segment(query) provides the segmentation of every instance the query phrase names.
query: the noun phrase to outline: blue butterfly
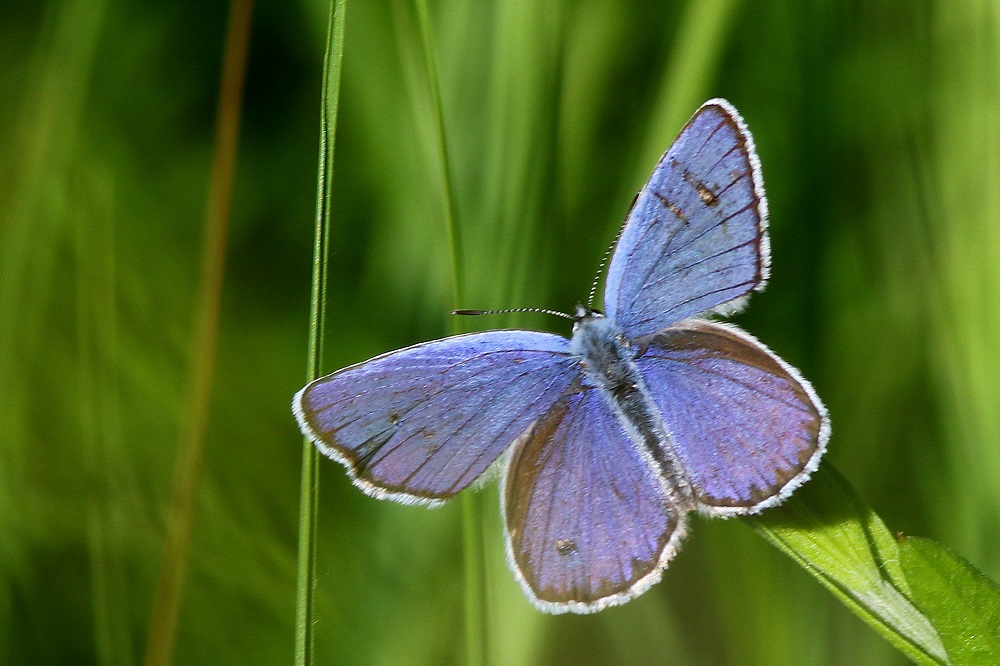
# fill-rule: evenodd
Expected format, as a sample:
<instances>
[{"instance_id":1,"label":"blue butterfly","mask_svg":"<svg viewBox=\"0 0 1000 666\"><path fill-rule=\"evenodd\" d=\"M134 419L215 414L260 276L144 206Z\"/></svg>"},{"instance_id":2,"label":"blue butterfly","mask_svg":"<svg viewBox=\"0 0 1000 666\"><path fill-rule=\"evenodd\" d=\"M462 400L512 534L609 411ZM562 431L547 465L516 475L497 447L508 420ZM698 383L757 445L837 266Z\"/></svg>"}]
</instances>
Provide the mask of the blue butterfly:
<instances>
[{"instance_id":1,"label":"blue butterfly","mask_svg":"<svg viewBox=\"0 0 1000 666\"><path fill-rule=\"evenodd\" d=\"M509 562L530 600L543 611L589 613L630 600L654 584L679 547L690 511L720 517L753 514L782 502L816 470L830 434L828 414L809 383L761 343L738 328L707 317L733 314L767 283L769 264L766 197L753 139L736 110L725 100L712 99L696 112L657 166L632 207L612 255L605 286L604 313L580 306L575 313L572 338L526 330L497 330L450 337L383 354L310 383L295 396L292 408L304 434L326 455L344 465L356 486L375 498L434 505L451 498L498 464L502 470L501 500Z\"/></svg>"}]
</instances>

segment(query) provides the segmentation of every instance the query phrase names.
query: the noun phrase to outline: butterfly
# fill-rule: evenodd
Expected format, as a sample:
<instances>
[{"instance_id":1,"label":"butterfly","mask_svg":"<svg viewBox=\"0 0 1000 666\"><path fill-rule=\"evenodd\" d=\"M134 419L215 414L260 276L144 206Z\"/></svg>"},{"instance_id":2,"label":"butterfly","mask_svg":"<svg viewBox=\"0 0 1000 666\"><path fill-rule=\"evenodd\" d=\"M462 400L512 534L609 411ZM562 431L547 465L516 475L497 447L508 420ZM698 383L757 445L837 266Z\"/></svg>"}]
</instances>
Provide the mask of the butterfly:
<instances>
[{"instance_id":1,"label":"butterfly","mask_svg":"<svg viewBox=\"0 0 1000 666\"><path fill-rule=\"evenodd\" d=\"M344 465L354 484L373 497L429 506L445 502L498 465L502 470L501 505L509 564L530 600L542 611L588 613L624 603L655 584L682 542L689 513L723 517L753 514L784 501L817 468L830 434L828 413L808 381L756 339L735 326L712 319L740 311L753 291L763 290L769 274L768 212L760 166L751 135L737 111L724 99L712 99L697 109L637 196L616 243L605 282L603 312L579 305L575 311L571 338L529 330L494 330L450 337L392 351L313 381L296 394L292 407L302 431L322 453Z\"/></svg>"}]
</instances>

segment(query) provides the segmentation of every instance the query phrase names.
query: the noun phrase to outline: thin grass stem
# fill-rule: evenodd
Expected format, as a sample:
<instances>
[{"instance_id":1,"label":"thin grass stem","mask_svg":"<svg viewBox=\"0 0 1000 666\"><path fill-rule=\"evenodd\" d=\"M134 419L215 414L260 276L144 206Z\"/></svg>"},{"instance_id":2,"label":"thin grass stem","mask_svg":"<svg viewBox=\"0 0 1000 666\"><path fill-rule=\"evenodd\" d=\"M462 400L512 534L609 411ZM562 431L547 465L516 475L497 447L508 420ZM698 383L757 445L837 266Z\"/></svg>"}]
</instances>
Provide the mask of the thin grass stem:
<instances>
[{"instance_id":1,"label":"thin grass stem","mask_svg":"<svg viewBox=\"0 0 1000 666\"><path fill-rule=\"evenodd\" d=\"M322 82L320 137L317 184L317 192L309 334L307 354L307 378L310 382L321 374L326 312L326 295L331 217L331 195L330 182L333 172L336 128L339 108L339 96L344 43L346 0L333 0L330 5ZM316 533L319 485L318 452L308 439L304 437L302 452L296 597L295 664L303 666L313 663L315 639L313 631Z\"/></svg>"}]
</instances>

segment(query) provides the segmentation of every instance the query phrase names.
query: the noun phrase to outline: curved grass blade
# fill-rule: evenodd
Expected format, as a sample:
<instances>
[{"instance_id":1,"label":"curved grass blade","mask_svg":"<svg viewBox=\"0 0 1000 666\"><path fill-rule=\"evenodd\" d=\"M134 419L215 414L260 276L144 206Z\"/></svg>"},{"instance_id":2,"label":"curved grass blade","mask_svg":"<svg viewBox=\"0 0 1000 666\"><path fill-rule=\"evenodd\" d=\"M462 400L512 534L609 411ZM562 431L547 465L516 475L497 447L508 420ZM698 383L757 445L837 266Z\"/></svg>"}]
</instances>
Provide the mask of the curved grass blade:
<instances>
[{"instance_id":1,"label":"curved grass blade","mask_svg":"<svg viewBox=\"0 0 1000 666\"><path fill-rule=\"evenodd\" d=\"M975 568L967 561L940 544L927 538L904 537L899 542L900 562L910 584L913 602L937 629L950 660L957 664L1000 664L1000 586Z\"/></svg>"},{"instance_id":2,"label":"curved grass blade","mask_svg":"<svg viewBox=\"0 0 1000 666\"><path fill-rule=\"evenodd\" d=\"M916 663L927 664L950 663L939 628L915 605L910 581L900 562L899 543L878 516L864 502L833 467L824 463L808 482L782 505L745 520L760 534L802 566L852 611Z\"/></svg>"},{"instance_id":3,"label":"curved grass blade","mask_svg":"<svg viewBox=\"0 0 1000 666\"><path fill-rule=\"evenodd\" d=\"M317 183L317 198L307 367L307 380L311 381L321 375L322 346L325 324L327 270L331 207L330 180L333 174L334 152L344 39L346 0L331 0L324 60L320 113L320 144ZM315 576L315 545L318 496L318 451L307 438L303 438L296 596L295 665L311 664L314 652L313 615L313 596Z\"/></svg>"}]
</instances>

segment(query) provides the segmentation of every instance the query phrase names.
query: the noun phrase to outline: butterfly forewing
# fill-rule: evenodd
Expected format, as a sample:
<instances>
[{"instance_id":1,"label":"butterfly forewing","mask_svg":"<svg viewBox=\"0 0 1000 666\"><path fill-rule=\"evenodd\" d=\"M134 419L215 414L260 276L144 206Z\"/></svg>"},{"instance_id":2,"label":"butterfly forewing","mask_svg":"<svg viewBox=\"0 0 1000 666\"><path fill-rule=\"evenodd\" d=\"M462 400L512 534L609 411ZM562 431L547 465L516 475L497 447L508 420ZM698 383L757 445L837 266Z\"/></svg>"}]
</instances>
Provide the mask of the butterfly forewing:
<instances>
[{"instance_id":1,"label":"butterfly forewing","mask_svg":"<svg viewBox=\"0 0 1000 666\"><path fill-rule=\"evenodd\" d=\"M700 107L659 163L633 205L612 258L605 287L604 307L608 316L615 320L629 338L651 334L685 318L712 310L727 312L736 311L752 290L763 288L767 277L769 253L766 231L767 208L759 166L751 136L736 111L724 100L713 100Z\"/></svg>"},{"instance_id":2,"label":"butterfly forewing","mask_svg":"<svg viewBox=\"0 0 1000 666\"><path fill-rule=\"evenodd\" d=\"M663 482L626 432L598 390L584 388L569 392L517 442L505 476L504 507L510 557L524 587L537 606L551 612L591 612L626 601L654 583L674 551L683 531L682 516L671 508Z\"/></svg>"},{"instance_id":3,"label":"butterfly forewing","mask_svg":"<svg viewBox=\"0 0 1000 666\"><path fill-rule=\"evenodd\" d=\"M404 501L431 502L449 498L479 477L499 455L564 393L579 371L566 350L568 341L560 336L532 331L492 331L443 339L392 352L314 381L296 395L293 408L303 431L325 454L345 464L357 484L371 495Z\"/></svg>"},{"instance_id":4,"label":"butterfly forewing","mask_svg":"<svg viewBox=\"0 0 1000 666\"><path fill-rule=\"evenodd\" d=\"M688 320L637 342L644 350L637 362L653 401L660 412L675 453L695 491L695 499L706 512L717 515L752 513L777 503L807 479L818 464L830 433L826 410L806 380L756 340L736 327L699 320Z\"/></svg>"}]
</instances>

